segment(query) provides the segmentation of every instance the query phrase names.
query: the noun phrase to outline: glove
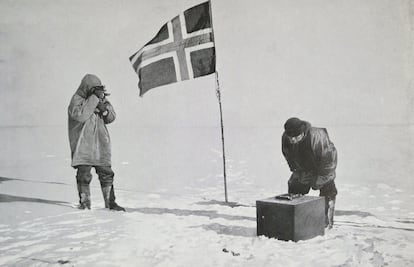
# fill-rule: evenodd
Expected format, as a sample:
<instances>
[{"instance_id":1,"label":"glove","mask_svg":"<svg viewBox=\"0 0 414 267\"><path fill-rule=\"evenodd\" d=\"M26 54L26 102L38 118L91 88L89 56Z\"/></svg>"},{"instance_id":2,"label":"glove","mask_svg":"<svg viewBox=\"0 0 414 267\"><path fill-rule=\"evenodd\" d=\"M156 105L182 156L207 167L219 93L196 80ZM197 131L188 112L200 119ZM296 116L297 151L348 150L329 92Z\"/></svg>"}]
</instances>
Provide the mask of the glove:
<instances>
[{"instance_id":1,"label":"glove","mask_svg":"<svg viewBox=\"0 0 414 267\"><path fill-rule=\"evenodd\" d=\"M331 182L332 181L333 181L335 177L334 174L330 173L331 174L323 175L319 175L317 176L315 181L312 187L314 190L318 190L320 189Z\"/></svg>"},{"instance_id":2,"label":"glove","mask_svg":"<svg viewBox=\"0 0 414 267\"><path fill-rule=\"evenodd\" d=\"M99 111L99 113L103 113L103 112L107 111L107 104L102 101L100 101L97 106L97 108Z\"/></svg>"},{"instance_id":3,"label":"glove","mask_svg":"<svg viewBox=\"0 0 414 267\"><path fill-rule=\"evenodd\" d=\"M310 185L314 184L314 182L316 178L314 174L312 173L314 172L309 172L303 171L301 174L301 178L300 176L299 181L303 184L312 184Z\"/></svg>"},{"instance_id":4,"label":"glove","mask_svg":"<svg viewBox=\"0 0 414 267\"><path fill-rule=\"evenodd\" d=\"M292 172L292 173L288 181L288 185L291 186L291 185L296 183L300 181L299 180L300 176L301 176L300 171L296 171Z\"/></svg>"},{"instance_id":5,"label":"glove","mask_svg":"<svg viewBox=\"0 0 414 267\"><path fill-rule=\"evenodd\" d=\"M92 91L92 95L93 94L98 97L98 98L102 100L103 98L104 100L105 94L104 86L95 86Z\"/></svg>"},{"instance_id":6,"label":"glove","mask_svg":"<svg viewBox=\"0 0 414 267\"><path fill-rule=\"evenodd\" d=\"M308 172L301 170L297 170L293 172L290 178L288 183L292 183L296 181L304 185L312 185L314 181L315 177L312 172Z\"/></svg>"}]
</instances>

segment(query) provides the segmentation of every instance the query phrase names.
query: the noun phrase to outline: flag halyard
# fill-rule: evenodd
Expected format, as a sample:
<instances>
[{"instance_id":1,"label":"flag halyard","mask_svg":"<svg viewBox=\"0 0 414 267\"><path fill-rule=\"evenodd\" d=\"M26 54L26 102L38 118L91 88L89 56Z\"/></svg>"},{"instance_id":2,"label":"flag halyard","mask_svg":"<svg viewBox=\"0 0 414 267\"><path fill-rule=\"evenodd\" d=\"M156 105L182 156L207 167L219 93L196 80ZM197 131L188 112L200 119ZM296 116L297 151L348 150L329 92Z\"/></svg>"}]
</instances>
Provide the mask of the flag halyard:
<instances>
[{"instance_id":1,"label":"flag halyard","mask_svg":"<svg viewBox=\"0 0 414 267\"><path fill-rule=\"evenodd\" d=\"M215 72L215 49L209 2L205 2L186 10L163 25L154 38L145 45L137 52L130 57L131 64L139 77L140 96L153 88L177 82L196 78L210 74Z\"/></svg>"}]
</instances>

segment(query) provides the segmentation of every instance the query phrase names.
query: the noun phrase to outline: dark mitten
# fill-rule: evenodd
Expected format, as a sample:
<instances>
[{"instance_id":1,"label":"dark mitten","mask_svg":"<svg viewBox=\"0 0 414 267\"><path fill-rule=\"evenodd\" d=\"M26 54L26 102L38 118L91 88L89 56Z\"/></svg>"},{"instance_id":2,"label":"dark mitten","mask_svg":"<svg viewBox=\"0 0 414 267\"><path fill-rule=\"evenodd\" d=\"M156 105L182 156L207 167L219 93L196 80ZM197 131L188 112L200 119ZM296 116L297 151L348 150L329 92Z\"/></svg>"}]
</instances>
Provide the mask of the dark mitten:
<instances>
[{"instance_id":1,"label":"dark mitten","mask_svg":"<svg viewBox=\"0 0 414 267\"><path fill-rule=\"evenodd\" d=\"M106 111L107 111L107 105L102 101L100 101L97 106L97 110L98 109L100 113L102 113Z\"/></svg>"},{"instance_id":2,"label":"dark mitten","mask_svg":"<svg viewBox=\"0 0 414 267\"><path fill-rule=\"evenodd\" d=\"M301 177L299 179L301 183L306 184L310 184L310 185L314 184L314 182L316 178L312 171L304 171L301 173Z\"/></svg>"},{"instance_id":3,"label":"dark mitten","mask_svg":"<svg viewBox=\"0 0 414 267\"><path fill-rule=\"evenodd\" d=\"M105 91L104 86L95 86L92 90L92 94L93 94L99 98L100 100L101 98L101 100L105 98Z\"/></svg>"}]
</instances>

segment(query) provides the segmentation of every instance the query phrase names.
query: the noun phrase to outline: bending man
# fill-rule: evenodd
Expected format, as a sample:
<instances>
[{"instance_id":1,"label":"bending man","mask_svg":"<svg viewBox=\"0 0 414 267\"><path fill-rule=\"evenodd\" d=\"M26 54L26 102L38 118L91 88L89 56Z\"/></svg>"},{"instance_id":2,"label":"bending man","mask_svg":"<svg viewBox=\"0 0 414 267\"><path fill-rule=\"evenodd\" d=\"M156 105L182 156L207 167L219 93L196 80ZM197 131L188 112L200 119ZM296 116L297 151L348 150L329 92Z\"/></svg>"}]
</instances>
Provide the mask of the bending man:
<instances>
[{"instance_id":1,"label":"bending man","mask_svg":"<svg viewBox=\"0 0 414 267\"><path fill-rule=\"evenodd\" d=\"M285 130L282 137L282 152L292 172L292 174L288 182L288 192L294 194L307 194L311 188L315 190L320 190L320 196L325 197L325 202L326 226L331 229L333 225L334 210L337 191L334 180L336 176L335 172L337 164L337 152L335 146L330 140L326 128L320 128L312 127L310 123L296 118L289 118L284 125Z\"/></svg>"}]
</instances>

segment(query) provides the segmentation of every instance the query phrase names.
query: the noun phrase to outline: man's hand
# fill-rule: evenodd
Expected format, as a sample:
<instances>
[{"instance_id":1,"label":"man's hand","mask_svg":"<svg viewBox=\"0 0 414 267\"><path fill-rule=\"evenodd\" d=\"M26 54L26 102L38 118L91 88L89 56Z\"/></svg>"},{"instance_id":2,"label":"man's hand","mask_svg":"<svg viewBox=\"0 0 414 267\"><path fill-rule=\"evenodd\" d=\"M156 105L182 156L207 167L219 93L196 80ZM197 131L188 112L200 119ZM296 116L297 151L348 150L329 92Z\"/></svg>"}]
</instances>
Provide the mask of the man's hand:
<instances>
[{"instance_id":1,"label":"man's hand","mask_svg":"<svg viewBox=\"0 0 414 267\"><path fill-rule=\"evenodd\" d=\"M107 111L107 104L102 101L99 101L98 106L97 104L97 109L98 109L100 113L102 113L106 111Z\"/></svg>"},{"instance_id":2,"label":"man's hand","mask_svg":"<svg viewBox=\"0 0 414 267\"><path fill-rule=\"evenodd\" d=\"M333 178L335 178L333 173L330 173L326 175L318 175L316 178L314 183L312 187L314 190L318 190L320 189L335 179Z\"/></svg>"},{"instance_id":3,"label":"man's hand","mask_svg":"<svg viewBox=\"0 0 414 267\"><path fill-rule=\"evenodd\" d=\"M316 179L315 174L314 176L313 172L309 172L303 171L301 174L301 178L300 176L299 181L303 184L308 184L313 185Z\"/></svg>"},{"instance_id":4,"label":"man's hand","mask_svg":"<svg viewBox=\"0 0 414 267\"><path fill-rule=\"evenodd\" d=\"M293 172L289 181L289 182L293 182L293 180L295 180L305 185L311 185L314 183L315 177L312 172L309 172L301 170L297 170Z\"/></svg>"},{"instance_id":5,"label":"man's hand","mask_svg":"<svg viewBox=\"0 0 414 267\"><path fill-rule=\"evenodd\" d=\"M105 97L105 91L103 86L97 86L93 88L92 93L93 94L99 98L99 99L103 100Z\"/></svg>"}]
</instances>

